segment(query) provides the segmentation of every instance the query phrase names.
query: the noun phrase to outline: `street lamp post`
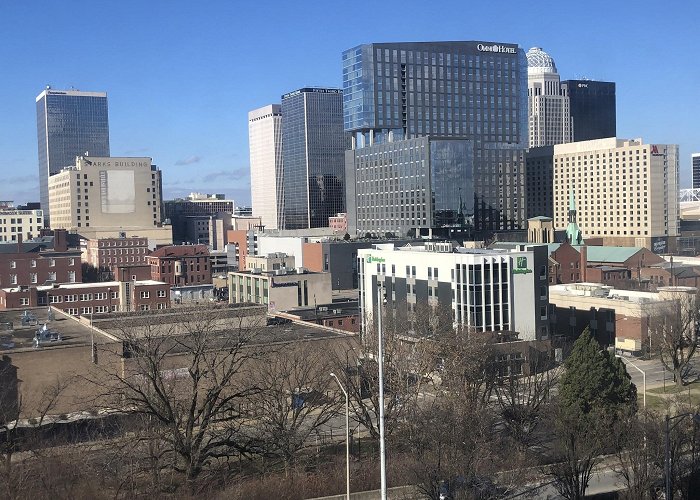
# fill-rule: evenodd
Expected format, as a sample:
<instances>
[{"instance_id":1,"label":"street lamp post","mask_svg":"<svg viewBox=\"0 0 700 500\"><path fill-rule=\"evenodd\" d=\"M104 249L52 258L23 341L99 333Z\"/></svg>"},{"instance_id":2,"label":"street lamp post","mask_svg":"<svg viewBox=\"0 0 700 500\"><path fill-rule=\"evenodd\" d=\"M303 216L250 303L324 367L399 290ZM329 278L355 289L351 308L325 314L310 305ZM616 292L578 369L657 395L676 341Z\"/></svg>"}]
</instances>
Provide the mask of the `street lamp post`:
<instances>
[{"instance_id":1,"label":"street lamp post","mask_svg":"<svg viewBox=\"0 0 700 500\"><path fill-rule=\"evenodd\" d=\"M348 394L335 373L330 373L330 376L334 378L343 393L345 397L346 428L346 494L347 500L350 500L350 459L349 420L349 399Z\"/></svg>"},{"instance_id":2,"label":"street lamp post","mask_svg":"<svg viewBox=\"0 0 700 500\"><path fill-rule=\"evenodd\" d=\"M383 285L380 282L378 291L379 291L377 300L378 306L378 372L379 394L379 413L380 441L380 458L381 500L387 500L386 467L385 433L384 396L384 387L383 366L384 362L383 345L382 316L382 305L384 301Z\"/></svg>"},{"instance_id":3,"label":"street lamp post","mask_svg":"<svg viewBox=\"0 0 700 500\"><path fill-rule=\"evenodd\" d=\"M670 432L680 423L682 418L692 415L694 424L696 423L700 423L700 413L689 413L691 412L677 415L670 417L667 413L665 417L665 457L664 464L665 486L665 500L672 500L673 496L671 474L672 462L670 452ZM671 421L678 419L678 421L671 425Z\"/></svg>"}]
</instances>

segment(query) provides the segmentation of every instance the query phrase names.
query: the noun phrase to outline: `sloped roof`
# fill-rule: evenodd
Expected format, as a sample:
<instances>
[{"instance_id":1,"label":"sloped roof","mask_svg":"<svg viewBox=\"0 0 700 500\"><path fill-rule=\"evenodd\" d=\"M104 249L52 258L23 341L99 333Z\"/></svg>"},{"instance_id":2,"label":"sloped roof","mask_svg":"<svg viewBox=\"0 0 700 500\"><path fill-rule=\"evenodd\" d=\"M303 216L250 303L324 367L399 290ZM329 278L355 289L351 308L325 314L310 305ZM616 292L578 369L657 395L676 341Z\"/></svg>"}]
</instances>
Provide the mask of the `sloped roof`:
<instances>
[{"instance_id":1,"label":"sloped roof","mask_svg":"<svg viewBox=\"0 0 700 500\"><path fill-rule=\"evenodd\" d=\"M622 263L644 249L643 247L625 247L603 246L587 246L587 260L590 262ZM573 247L580 251L581 246L577 245Z\"/></svg>"},{"instance_id":2,"label":"sloped roof","mask_svg":"<svg viewBox=\"0 0 700 500\"><path fill-rule=\"evenodd\" d=\"M29 243L25 242L21 243L21 249L22 250L18 251L18 242L9 242L5 243L0 243L0 254L34 253L39 252L43 248L47 245L40 243Z\"/></svg>"}]
</instances>

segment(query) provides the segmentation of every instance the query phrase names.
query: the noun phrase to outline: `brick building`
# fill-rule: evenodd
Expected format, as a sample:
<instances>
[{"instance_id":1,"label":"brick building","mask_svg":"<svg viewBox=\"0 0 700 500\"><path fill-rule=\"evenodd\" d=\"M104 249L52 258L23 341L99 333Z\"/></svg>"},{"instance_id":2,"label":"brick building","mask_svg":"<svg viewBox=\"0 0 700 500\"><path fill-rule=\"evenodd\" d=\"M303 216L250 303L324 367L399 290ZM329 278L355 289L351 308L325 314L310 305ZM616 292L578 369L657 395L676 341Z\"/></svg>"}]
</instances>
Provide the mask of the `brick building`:
<instances>
[{"instance_id":1,"label":"brick building","mask_svg":"<svg viewBox=\"0 0 700 500\"><path fill-rule=\"evenodd\" d=\"M111 270L118 265L143 265L147 264L147 256L149 252L148 243L148 238L141 237L110 238L92 239L86 240L83 255L83 260L96 268L108 268Z\"/></svg>"},{"instance_id":2,"label":"brick building","mask_svg":"<svg viewBox=\"0 0 700 500\"><path fill-rule=\"evenodd\" d=\"M81 264L81 252L77 249L69 249L67 243L67 235L65 231L56 230L52 241L53 249L48 242L29 242L23 243L21 240L15 243L6 243L0 244L0 287L26 286L39 285L47 283L73 283L82 281Z\"/></svg>"},{"instance_id":3,"label":"brick building","mask_svg":"<svg viewBox=\"0 0 700 500\"><path fill-rule=\"evenodd\" d=\"M166 309L170 307L170 284L151 280L141 281L116 281L93 283L72 283L41 286L6 288L0 289L0 309L10 309L23 307L34 307L50 305L68 314L77 315L106 313L110 311L129 311Z\"/></svg>"},{"instance_id":4,"label":"brick building","mask_svg":"<svg viewBox=\"0 0 700 500\"><path fill-rule=\"evenodd\" d=\"M209 251L207 245L174 245L159 248L146 257L151 269L151 279L161 281L177 286L211 284L212 280Z\"/></svg>"}]
</instances>

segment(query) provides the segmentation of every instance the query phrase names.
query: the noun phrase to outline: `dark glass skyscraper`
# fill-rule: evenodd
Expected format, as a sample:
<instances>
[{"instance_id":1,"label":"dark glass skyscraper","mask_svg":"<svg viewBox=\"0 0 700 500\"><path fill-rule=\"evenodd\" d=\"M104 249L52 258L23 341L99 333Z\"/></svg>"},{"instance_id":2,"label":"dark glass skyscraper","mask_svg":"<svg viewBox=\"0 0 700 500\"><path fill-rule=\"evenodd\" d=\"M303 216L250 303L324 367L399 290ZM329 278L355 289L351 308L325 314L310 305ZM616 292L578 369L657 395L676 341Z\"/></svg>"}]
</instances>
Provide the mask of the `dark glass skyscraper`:
<instances>
[{"instance_id":1,"label":"dark glass skyscraper","mask_svg":"<svg viewBox=\"0 0 700 500\"><path fill-rule=\"evenodd\" d=\"M614 82L607 82L587 80L568 80L562 82L570 101L570 113L572 124L572 141L577 142L603 138L616 137L616 87Z\"/></svg>"},{"instance_id":2,"label":"dark glass skyscraper","mask_svg":"<svg viewBox=\"0 0 700 500\"><path fill-rule=\"evenodd\" d=\"M46 222L49 218L48 177L71 165L75 165L75 156L88 154L92 156L101 157L110 157L107 94L102 92L86 92L74 90L59 91L48 88L36 96L40 197L41 207L44 211Z\"/></svg>"},{"instance_id":3,"label":"dark glass skyscraper","mask_svg":"<svg viewBox=\"0 0 700 500\"><path fill-rule=\"evenodd\" d=\"M283 181L284 198L282 219L285 229L302 229L328 226L328 217L345 211L344 194L344 154L349 142L343 130L343 102L341 89L303 88L282 96L281 105L282 121Z\"/></svg>"},{"instance_id":4,"label":"dark glass skyscraper","mask_svg":"<svg viewBox=\"0 0 700 500\"><path fill-rule=\"evenodd\" d=\"M700 153L695 153L691 155L692 171L692 188L696 189L700 188Z\"/></svg>"},{"instance_id":5,"label":"dark glass skyscraper","mask_svg":"<svg viewBox=\"0 0 700 500\"><path fill-rule=\"evenodd\" d=\"M343 52L344 129L352 134L353 150L346 155L346 176L355 175L354 183L348 178L348 225L357 232L402 232L413 227L439 227L473 222L476 229L494 230L524 227L524 152L528 140L527 67L524 51L514 44L471 41L454 42L380 43L359 46ZM430 138L427 143L414 142L419 138Z\"/></svg>"}]
</instances>

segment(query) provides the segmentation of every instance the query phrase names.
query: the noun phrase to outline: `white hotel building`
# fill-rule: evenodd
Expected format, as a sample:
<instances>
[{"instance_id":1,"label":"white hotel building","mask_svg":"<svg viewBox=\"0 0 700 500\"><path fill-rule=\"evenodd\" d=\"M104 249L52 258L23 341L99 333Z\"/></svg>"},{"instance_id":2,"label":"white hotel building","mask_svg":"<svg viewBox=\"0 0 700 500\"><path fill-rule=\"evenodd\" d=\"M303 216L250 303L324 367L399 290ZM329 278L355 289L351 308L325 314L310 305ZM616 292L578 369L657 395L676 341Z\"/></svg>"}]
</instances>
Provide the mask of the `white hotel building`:
<instances>
[{"instance_id":1,"label":"white hotel building","mask_svg":"<svg viewBox=\"0 0 700 500\"><path fill-rule=\"evenodd\" d=\"M358 250L358 263L363 331L367 330L373 320L380 295L386 296L386 309L399 317L410 319L420 305L436 306L449 304L455 326L459 325L482 332L499 331L520 332L520 340L540 340L548 337L548 256L547 247L524 245L515 250L484 250L455 247L450 243L427 243L421 246L396 247L392 244L379 244L370 249Z\"/></svg>"},{"instance_id":2,"label":"white hotel building","mask_svg":"<svg viewBox=\"0 0 700 500\"><path fill-rule=\"evenodd\" d=\"M602 238L604 245L646 247L658 253L664 252L674 244L679 232L679 179L678 146L667 144L644 144L641 139L629 140L608 138L555 145L553 154L554 166L553 182L554 202L554 223L557 230L566 229L568 224L569 198L572 191L575 203L577 222L584 238Z\"/></svg>"}]
</instances>

